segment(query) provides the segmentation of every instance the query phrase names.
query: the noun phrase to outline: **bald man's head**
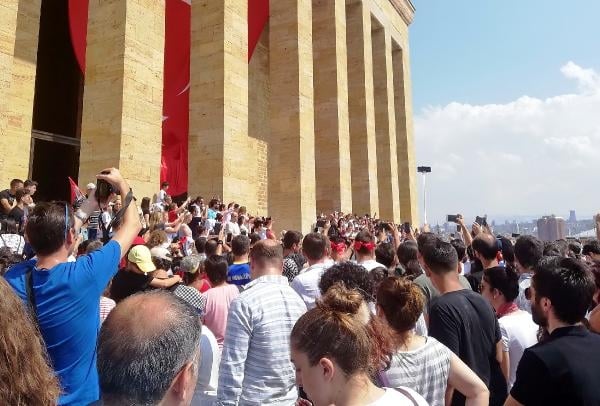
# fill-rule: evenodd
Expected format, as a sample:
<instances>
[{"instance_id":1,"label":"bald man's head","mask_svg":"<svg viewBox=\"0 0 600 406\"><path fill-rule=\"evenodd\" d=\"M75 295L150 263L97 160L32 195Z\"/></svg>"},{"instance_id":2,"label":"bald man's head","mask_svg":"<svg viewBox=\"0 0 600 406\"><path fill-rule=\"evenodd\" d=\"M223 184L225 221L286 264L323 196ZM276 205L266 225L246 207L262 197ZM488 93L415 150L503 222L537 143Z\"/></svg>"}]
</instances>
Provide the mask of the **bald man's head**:
<instances>
[{"instance_id":1,"label":"bald man's head","mask_svg":"<svg viewBox=\"0 0 600 406\"><path fill-rule=\"evenodd\" d=\"M475 252L479 253L483 259L490 261L496 259L498 251L502 250L495 236L485 233L481 233L472 241L472 247Z\"/></svg>"},{"instance_id":2,"label":"bald man's head","mask_svg":"<svg viewBox=\"0 0 600 406\"><path fill-rule=\"evenodd\" d=\"M101 329L98 345L98 369L102 394L105 404L157 404L164 398L175 379L186 364L196 362L199 354L199 345L202 326L196 310L167 291L156 290L151 292L136 294L125 299L109 314Z\"/></svg>"}]
</instances>

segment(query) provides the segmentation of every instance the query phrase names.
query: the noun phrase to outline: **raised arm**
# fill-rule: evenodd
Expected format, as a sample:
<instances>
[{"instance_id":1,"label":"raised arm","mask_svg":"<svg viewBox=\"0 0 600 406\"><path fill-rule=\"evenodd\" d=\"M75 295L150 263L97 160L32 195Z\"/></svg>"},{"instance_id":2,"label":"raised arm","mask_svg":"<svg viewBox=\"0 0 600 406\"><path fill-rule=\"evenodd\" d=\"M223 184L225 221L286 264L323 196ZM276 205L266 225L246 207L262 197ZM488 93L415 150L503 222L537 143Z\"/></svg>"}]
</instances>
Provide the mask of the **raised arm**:
<instances>
[{"instance_id":1,"label":"raised arm","mask_svg":"<svg viewBox=\"0 0 600 406\"><path fill-rule=\"evenodd\" d=\"M125 210L120 228L115 233L112 239L119 243L121 250L121 259L130 248L133 241L141 229L141 225L135 201L133 199ZM98 174L96 178L105 180L118 190L120 191L124 205L126 204L125 199L130 190L129 184L124 180L118 169L114 168L103 170L104 173Z\"/></svg>"},{"instance_id":2,"label":"raised arm","mask_svg":"<svg viewBox=\"0 0 600 406\"><path fill-rule=\"evenodd\" d=\"M16 198L12 205L7 201L9 200L5 198L1 198L0 201L1 207L4 214L8 214L16 204Z\"/></svg>"},{"instance_id":3,"label":"raised arm","mask_svg":"<svg viewBox=\"0 0 600 406\"><path fill-rule=\"evenodd\" d=\"M471 234L465 225L463 216L458 214L457 218L457 222L460 227L464 242L466 246L467 247L471 245L473 240Z\"/></svg>"},{"instance_id":4,"label":"raised arm","mask_svg":"<svg viewBox=\"0 0 600 406\"><path fill-rule=\"evenodd\" d=\"M397 226L393 223L389 223L388 225L390 230L391 230L393 239L394 249L397 250L401 243L401 240L400 233Z\"/></svg>"}]
</instances>

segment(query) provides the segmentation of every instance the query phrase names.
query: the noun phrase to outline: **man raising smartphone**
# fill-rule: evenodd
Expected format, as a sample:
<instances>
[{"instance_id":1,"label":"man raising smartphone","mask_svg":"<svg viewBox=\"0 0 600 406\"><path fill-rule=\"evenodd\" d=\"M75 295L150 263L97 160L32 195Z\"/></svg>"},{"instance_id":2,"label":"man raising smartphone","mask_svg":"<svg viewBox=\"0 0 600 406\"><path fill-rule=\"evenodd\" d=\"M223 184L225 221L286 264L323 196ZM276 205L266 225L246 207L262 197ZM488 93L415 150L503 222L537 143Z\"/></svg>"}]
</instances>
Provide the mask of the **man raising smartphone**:
<instances>
[{"instance_id":1,"label":"man raising smartphone","mask_svg":"<svg viewBox=\"0 0 600 406\"><path fill-rule=\"evenodd\" d=\"M80 256L76 262L67 262L67 258L76 242L80 226L98 206L92 194L75 214L67 202L39 203L29 214L25 233L38 258L14 266L4 277L30 309L37 322L62 389L59 404L89 404L99 399L98 375L96 365L96 346L99 327L99 298L118 268L119 261L129 249L141 226L137 210L128 184L116 168L103 170L97 177L107 182L116 190L121 191L125 207L120 227L111 240L102 248L88 255Z\"/></svg>"}]
</instances>

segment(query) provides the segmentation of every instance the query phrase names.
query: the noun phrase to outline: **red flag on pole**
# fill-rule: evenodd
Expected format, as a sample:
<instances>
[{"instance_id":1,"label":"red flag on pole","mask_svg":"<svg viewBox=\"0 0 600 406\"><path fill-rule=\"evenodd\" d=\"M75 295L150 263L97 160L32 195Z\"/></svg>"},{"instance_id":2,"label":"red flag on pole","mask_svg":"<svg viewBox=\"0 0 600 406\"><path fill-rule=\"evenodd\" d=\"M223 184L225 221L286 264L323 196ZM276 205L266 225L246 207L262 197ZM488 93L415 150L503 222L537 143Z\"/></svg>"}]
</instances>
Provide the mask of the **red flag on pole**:
<instances>
[{"instance_id":1,"label":"red flag on pole","mask_svg":"<svg viewBox=\"0 0 600 406\"><path fill-rule=\"evenodd\" d=\"M71 204L74 204L77 200L81 200L85 198L85 196L81 191L78 186L75 182L71 177L68 177L69 182L70 186L70 193L71 201L70 199Z\"/></svg>"}]
</instances>

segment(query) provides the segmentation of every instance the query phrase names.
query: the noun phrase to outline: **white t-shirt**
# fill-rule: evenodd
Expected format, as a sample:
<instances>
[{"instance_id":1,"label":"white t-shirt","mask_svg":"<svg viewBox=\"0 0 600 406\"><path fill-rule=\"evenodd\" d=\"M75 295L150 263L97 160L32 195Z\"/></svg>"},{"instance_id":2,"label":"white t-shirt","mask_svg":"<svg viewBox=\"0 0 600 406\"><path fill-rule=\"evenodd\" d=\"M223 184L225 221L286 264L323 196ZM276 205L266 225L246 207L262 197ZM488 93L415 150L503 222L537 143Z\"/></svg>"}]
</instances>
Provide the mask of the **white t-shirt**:
<instances>
[{"instance_id":1,"label":"white t-shirt","mask_svg":"<svg viewBox=\"0 0 600 406\"><path fill-rule=\"evenodd\" d=\"M17 254L22 255L25 244L25 240L21 235L15 234L0 234L0 247L8 247L12 252Z\"/></svg>"},{"instance_id":2,"label":"white t-shirt","mask_svg":"<svg viewBox=\"0 0 600 406\"><path fill-rule=\"evenodd\" d=\"M231 233L233 237L234 236L240 235L241 232L240 227L237 223L234 223L230 221L225 224L225 234L227 234Z\"/></svg>"},{"instance_id":3,"label":"white t-shirt","mask_svg":"<svg viewBox=\"0 0 600 406\"><path fill-rule=\"evenodd\" d=\"M332 265L329 263L317 263L301 271L293 280L290 285L302 299L305 303L308 310L314 308L316 300L321 296L319 285L322 274Z\"/></svg>"},{"instance_id":4,"label":"white t-shirt","mask_svg":"<svg viewBox=\"0 0 600 406\"><path fill-rule=\"evenodd\" d=\"M516 380L516 369L525 349L537 343L537 339L538 325L533 322L531 314L525 311L521 310L499 318L499 323L502 337L503 349L505 352L509 352L510 369L509 372L509 380L508 384L510 390Z\"/></svg>"},{"instance_id":5,"label":"white t-shirt","mask_svg":"<svg viewBox=\"0 0 600 406\"><path fill-rule=\"evenodd\" d=\"M162 189L157 193L156 204L164 204L165 199L167 195L167 192L164 190Z\"/></svg>"},{"instance_id":6,"label":"white t-shirt","mask_svg":"<svg viewBox=\"0 0 600 406\"><path fill-rule=\"evenodd\" d=\"M200 358L199 363L198 378L193 398L191 404L193 406L205 406L212 405L216 398L216 393L218 385L218 372L221 356L217 341L213 333L205 326L203 325L200 343Z\"/></svg>"},{"instance_id":7,"label":"white t-shirt","mask_svg":"<svg viewBox=\"0 0 600 406\"><path fill-rule=\"evenodd\" d=\"M357 263L367 269L367 271L370 271L376 268L381 267L388 269L385 266L372 259L370 259L361 263Z\"/></svg>"},{"instance_id":8,"label":"white t-shirt","mask_svg":"<svg viewBox=\"0 0 600 406\"><path fill-rule=\"evenodd\" d=\"M385 388L385 394L377 400L367 405L368 406L414 406L415 402L401 392L395 389ZM416 392L411 389L405 387L401 387L402 390L410 394L418 406L428 406L427 401L420 395Z\"/></svg>"}]
</instances>

